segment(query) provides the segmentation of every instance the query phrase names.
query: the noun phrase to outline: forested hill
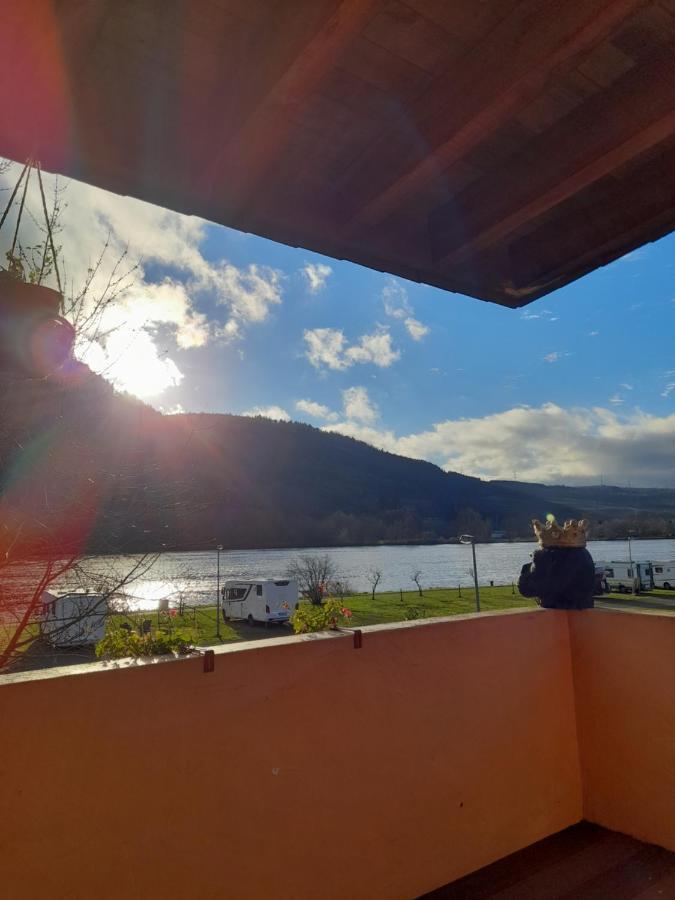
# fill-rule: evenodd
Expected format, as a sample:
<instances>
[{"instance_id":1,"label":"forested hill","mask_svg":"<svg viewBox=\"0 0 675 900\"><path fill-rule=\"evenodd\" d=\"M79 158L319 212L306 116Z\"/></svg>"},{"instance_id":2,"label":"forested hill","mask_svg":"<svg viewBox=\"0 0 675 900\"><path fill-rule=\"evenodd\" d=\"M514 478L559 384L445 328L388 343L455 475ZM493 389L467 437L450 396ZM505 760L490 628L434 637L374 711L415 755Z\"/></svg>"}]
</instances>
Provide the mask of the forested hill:
<instances>
[{"instance_id":1,"label":"forested hill","mask_svg":"<svg viewBox=\"0 0 675 900\"><path fill-rule=\"evenodd\" d=\"M4 381L0 388L0 472L2 479L2 525L7 543L20 529L23 540L77 540L90 551L103 552L205 548L220 543L229 548L304 546L443 540L468 530L485 535L509 515L525 523L534 514L542 514L537 501L511 487L506 489L457 474L446 473L432 464L388 454L356 440L300 424L229 415L191 414L164 416L127 396L116 394L106 382L84 369L64 382ZM561 505L555 510L563 514L570 510Z\"/></svg>"},{"instance_id":2,"label":"forested hill","mask_svg":"<svg viewBox=\"0 0 675 900\"><path fill-rule=\"evenodd\" d=\"M561 518L582 511L566 497L545 496L526 485L491 483L442 470L431 464L382 452L362 442L305 425L230 415L192 414L165 416L127 396L116 394L107 383L84 368L63 382L4 381L0 386L0 537L6 546L19 532L22 540L70 542L92 552L107 552L209 548L219 543L228 548L307 546L445 540L465 531L487 538L491 526L527 534L529 518L553 512Z\"/></svg>"}]
</instances>

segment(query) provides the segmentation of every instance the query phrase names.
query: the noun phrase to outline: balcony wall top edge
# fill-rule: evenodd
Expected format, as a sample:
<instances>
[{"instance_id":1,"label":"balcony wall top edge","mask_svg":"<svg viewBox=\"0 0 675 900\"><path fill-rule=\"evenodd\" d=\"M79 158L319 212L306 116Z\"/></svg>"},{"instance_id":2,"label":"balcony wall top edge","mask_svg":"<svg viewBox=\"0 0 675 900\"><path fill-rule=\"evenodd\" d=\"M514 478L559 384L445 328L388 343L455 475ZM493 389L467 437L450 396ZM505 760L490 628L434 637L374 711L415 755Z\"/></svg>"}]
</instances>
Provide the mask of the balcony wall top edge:
<instances>
[{"instance_id":1,"label":"balcony wall top edge","mask_svg":"<svg viewBox=\"0 0 675 900\"><path fill-rule=\"evenodd\" d=\"M0 687L19 683L103 673L118 672L162 665L189 663L203 658L205 650L212 651L218 657L242 652L263 651L286 646L295 646L327 640L350 639L356 630L363 634L402 631L422 628L451 626L473 620L486 622L505 617L537 615L546 611L539 608L518 608L483 612L378 624L353 628L346 628L308 634L288 635L262 640L243 641L201 648L199 653L180 656L160 656L148 658L130 658L111 661L102 661L44 668L0 675Z\"/></svg>"},{"instance_id":2,"label":"balcony wall top edge","mask_svg":"<svg viewBox=\"0 0 675 900\"><path fill-rule=\"evenodd\" d=\"M43 680L125 671L160 665L194 663L203 657L206 650L212 651L217 658L235 653L270 650L286 646L297 646L318 641L350 639L355 631L359 631L364 635L407 631L413 629L451 627L474 621L485 624L509 617L530 617L534 615L567 613L571 611L527 607L412 620L377 624L357 628L298 635L288 635L262 640L244 641L199 649L200 653L181 656L162 656L139 659L132 658L53 667L0 675L0 687ZM674 619L675 612L663 610L596 608L577 612L582 615L588 614L646 616Z\"/></svg>"}]
</instances>

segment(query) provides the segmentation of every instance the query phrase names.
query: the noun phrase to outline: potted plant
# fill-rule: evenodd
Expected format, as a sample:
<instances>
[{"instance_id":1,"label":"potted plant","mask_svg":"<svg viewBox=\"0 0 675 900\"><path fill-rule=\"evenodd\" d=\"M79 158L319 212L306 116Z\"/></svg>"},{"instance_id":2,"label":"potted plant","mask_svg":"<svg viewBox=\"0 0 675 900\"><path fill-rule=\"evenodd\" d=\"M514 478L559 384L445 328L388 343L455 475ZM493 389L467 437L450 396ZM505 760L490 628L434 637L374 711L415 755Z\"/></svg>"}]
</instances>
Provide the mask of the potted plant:
<instances>
[{"instance_id":1,"label":"potted plant","mask_svg":"<svg viewBox=\"0 0 675 900\"><path fill-rule=\"evenodd\" d=\"M43 377L57 370L71 355L75 337L75 329L61 314L63 299L51 226L46 207L39 164L29 161L24 167L0 221L1 229L16 198L19 187L23 183L23 189L11 248L5 253L6 263L0 266L0 371L31 377ZM28 182L33 165L37 172L47 233L41 255L41 266L31 264L22 254L21 245L17 243L21 220L25 204ZM43 279L53 268L59 289L55 290L42 284Z\"/></svg>"}]
</instances>

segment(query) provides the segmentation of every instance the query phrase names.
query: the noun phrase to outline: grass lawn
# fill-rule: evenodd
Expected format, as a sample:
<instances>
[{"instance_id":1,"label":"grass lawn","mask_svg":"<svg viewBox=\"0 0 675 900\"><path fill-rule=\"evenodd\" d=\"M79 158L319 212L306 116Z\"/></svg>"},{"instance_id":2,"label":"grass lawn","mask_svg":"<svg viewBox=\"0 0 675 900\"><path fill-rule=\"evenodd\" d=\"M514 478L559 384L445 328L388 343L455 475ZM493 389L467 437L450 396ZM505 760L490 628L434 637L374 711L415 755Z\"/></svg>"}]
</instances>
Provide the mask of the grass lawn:
<instances>
[{"instance_id":1,"label":"grass lawn","mask_svg":"<svg viewBox=\"0 0 675 900\"><path fill-rule=\"evenodd\" d=\"M417 591L377 593L374 600L370 594L357 594L344 598L344 604L354 613L349 624L353 627L399 621L415 617L419 618L454 615L476 612L473 588L461 589L449 588L424 590L421 598ZM197 633L197 645L207 646L225 642L247 640L252 638L273 637L291 633L291 626L266 628L262 625L251 626L242 622L226 623L221 620L221 636L219 640L216 634L216 607L197 607L188 609L183 616L167 619L152 612L112 615L107 628L119 628L125 621L139 628L144 620L150 620L154 629L159 621L172 623L172 627L189 627ZM535 602L522 597L509 586L480 587L481 611L496 610L514 607L535 607Z\"/></svg>"},{"instance_id":2,"label":"grass lawn","mask_svg":"<svg viewBox=\"0 0 675 900\"><path fill-rule=\"evenodd\" d=\"M435 588L424 590L421 598L417 591L376 593L374 600L370 594L362 593L345 597L344 604L354 613L349 623L353 627L400 621L410 618L422 618L465 614L475 612L474 588ZM198 645L207 646L225 642L274 637L292 633L291 626L266 628L260 624L251 626L243 622L226 623L221 620L221 640L216 636L216 607L198 607L187 610L184 616L172 620L175 627L190 627L196 631ZM511 585L479 587L481 611L490 611L514 608L536 608L535 600L523 598ZM145 619L149 619L155 628L158 621L157 613L138 613L130 616L120 615L111 617L108 628L117 628L124 621L132 621L138 625ZM656 600L670 600L675 606L675 591L654 590L634 598L642 606ZM619 600L629 609L633 599L631 595L610 592L595 602ZM657 601L653 608L660 608Z\"/></svg>"},{"instance_id":3,"label":"grass lawn","mask_svg":"<svg viewBox=\"0 0 675 900\"><path fill-rule=\"evenodd\" d=\"M376 593L374 600L370 594L360 594L345 598L345 605L353 611L352 624L357 627L367 625L398 621L414 617L406 613L411 609L417 611L419 618L454 615L476 612L474 592L473 588L461 588L461 594L458 588L425 589L421 597L417 591ZM515 607L535 607L536 603L523 597L510 585L479 588L481 611L499 610Z\"/></svg>"}]
</instances>

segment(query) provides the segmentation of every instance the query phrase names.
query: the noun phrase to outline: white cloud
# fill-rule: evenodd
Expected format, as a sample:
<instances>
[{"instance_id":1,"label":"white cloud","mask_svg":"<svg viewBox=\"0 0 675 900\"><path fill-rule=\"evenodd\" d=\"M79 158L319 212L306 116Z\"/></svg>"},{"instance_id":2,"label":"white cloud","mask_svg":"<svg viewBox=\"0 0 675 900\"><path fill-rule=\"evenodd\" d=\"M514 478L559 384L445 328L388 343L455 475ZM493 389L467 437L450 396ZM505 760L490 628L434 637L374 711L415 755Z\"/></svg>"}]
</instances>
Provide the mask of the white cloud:
<instances>
[{"instance_id":1,"label":"white cloud","mask_svg":"<svg viewBox=\"0 0 675 900\"><path fill-rule=\"evenodd\" d=\"M633 385L632 385L628 383L621 383L620 386L626 390L631 391L633 390Z\"/></svg>"},{"instance_id":2,"label":"white cloud","mask_svg":"<svg viewBox=\"0 0 675 900\"><path fill-rule=\"evenodd\" d=\"M232 340L241 336L245 324L265 321L271 307L281 302L281 272L264 267L239 268L226 261L212 262L205 257L201 247L207 236L207 223L128 197L121 197L79 182L60 180L63 207L59 240L63 247L60 266L68 297L79 292L87 279L91 278L90 299L102 296L111 277L133 269L131 276L121 281L118 301L108 305L96 322L81 328L76 354L119 387L147 397L149 389L142 382L154 364L154 377L148 378L156 397L160 371L164 371L166 388L178 383L180 373L176 362L169 357L172 350L202 347L212 339ZM227 307L229 317L224 325L210 320L196 308L195 299L203 292L215 293L216 299ZM30 215L24 215L20 236L24 246L38 243L43 239ZM27 196L27 209L39 218L40 202L36 178L32 178ZM0 188L13 186L20 170L14 164L0 178ZM50 206L57 179L45 172L45 189ZM158 281L151 270L157 266L171 270ZM0 253L3 257L9 228L5 228L0 236ZM90 347L93 332L108 335ZM100 267L92 274L104 246L108 246ZM92 300L85 301L85 315L92 310ZM124 261L114 275L114 265L125 254ZM133 353L120 352L125 346L135 346ZM12 226L13 211L7 223ZM165 345L160 351L158 341Z\"/></svg>"},{"instance_id":3,"label":"white cloud","mask_svg":"<svg viewBox=\"0 0 675 900\"><path fill-rule=\"evenodd\" d=\"M303 336L307 345L306 356L310 363L317 368L326 367L335 370L349 368L343 357L346 340L343 332L339 329L323 328L305 330Z\"/></svg>"},{"instance_id":4,"label":"white cloud","mask_svg":"<svg viewBox=\"0 0 675 900\"><path fill-rule=\"evenodd\" d=\"M231 317L219 330L218 334L225 342L235 340L241 337L241 327L239 322L235 319Z\"/></svg>"},{"instance_id":5,"label":"white cloud","mask_svg":"<svg viewBox=\"0 0 675 900\"><path fill-rule=\"evenodd\" d=\"M638 412L621 416L615 411L602 407L565 409L550 403L537 407L517 407L481 418L448 420L436 424L426 432L397 436L390 430L381 430L354 422L326 426L326 430L335 431L355 437L394 453L432 461L450 470L490 479L510 479L516 470L520 479L550 483L589 483L604 473L605 479L630 480L634 484L658 486L671 483L675 460L675 415L658 417Z\"/></svg>"},{"instance_id":6,"label":"white cloud","mask_svg":"<svg viewBox=\"0 0 675 900\"><path fill-rule=\"evenodd\" d=\"M524 311L521 314L520 318L523 320L544 320L550 322L554 322L558 321L559 317L553 315L552 311L547 309L540 309L536 313L530 310Z\"/></svg>"},{"instance_id":7,"label":"white cloud","mask_svg":"<svg viewBox=\"0 0 675 900\"><path fill-rule=\"evenodd\" d=\"M290 421L291 418L288 412L280 406L272 405L265 407L257 406L243 413L244 416L254 417L259 416L279 421Z\"/></svg>"},{"instance_id":8,"label":"white cloud","mask_svg":"<svg viewBox=\"0 0 675 900\"><path fill-rule=\"evenodd\" d=\"M543 360L549 363L554 363L570 355L568 352L562 351L554 351L544 356Z\"/></svg>"},{"instance_id":9,"label":"white cloud","mask_svg":"<svg viewBox=\"0 0 675 900\"><path fill-rule=\"evenodd\" d=\"M430 329L414 317L414 311L408 297L407 290L403 284L393 277L389 277L386 281L381 294L385 312L390 317L403 322L408 333L413 340L419 341L429 333Z\"/></svg>"},{"instance_id":10,"label":"white cloud","mask_svg":"<svg viewBox=\"0 0 675 900\"><path fill-rule=\"evenodd\" d=\"M323 263L307 263L301 270L307 283L308 290L311 294L315 294L321 291L325 286L327 279L332 273L332 267Z\"/></svg>"},{"instance_id":11,"label":"white cloud","mask_svg":"<svg viewBox=\"0 0 675 900\"><path fill-rule=\"evenodd\" d=\"M595 330L590 332L589 331L589 336L590 336L594 337L599 335L600 333L599 331Z\"/></svg>"},{"instance_id":12,"label":"white cloud","mask_svg":"<svg viewBox=\"0 0 675 900\"><path fill-rule=\"evenodd\" d=\"M358 344L353 345L347 349L345 355L347 359L355 363L371 363L382 368L388 367L400 358L400 353L392 347L390 333L385 329L379 329L370 335L361 335Z\"/></svg>"},{"instance_id":13,"label":"white cloud","mask_svg":"<svg viewBox=\"0 0 675 900\"><path fill-rule=\"evenodd\" d=\"M669 382L665 387L661 394L661 397L668 398L673 391L675 391L675 382Z\"/></svg>"},{"instance_id":14,"label":"white cloud","mask_svg":"<svg viewBox=\"0 0 675 900\"><path fill-rule=\"evenodd\" d=\"M611 398L610 396L609 402L614 405L621 405L624 401L624 397L617 393L615 393Z\"/></svg>"},{"instance_id":15,"label":"white cloud","mask_svg":"<svg viewBox=\"0 0 675 900\"><path fill-rule=\"evenodd\" d=\"M415 341L419 341L428 334L430 330L428 326L425 325L416 319L411 317L405 319L404 324L409 334Z\"/></svg>"},{"instance_id":16,"label":"white cloud","mask_svg":"<svg viewBox=\"0 0 675 900\"><path fill-rule=\"evenodd\" d=\"M244 269L240 269L229 263L223 263L220 267L210 272L208 281L218 290L218 302L229 306L235 320L247 322L263 322L267 317L271 307L281 303L281 284L282 276L280 272L269 267L252 264Z\"/></svg>"},{"instance_id":17,"label":"white cloud","mask_svg":"<svg viewBox=\"0 0 675 900\"><path fill-rule=\"evenodd\" d=\"M325 367L337 371L345 370L356 364L370 363L382 368L387 367L400 358L400 352L393 348L389 332L382 327L371 334L362 335L355 344L349 345L342 329L319 328L304 331L304 340L307 345L306 356L310 363L317 368Z\"/></svg>"},{"instance_id":18,"label":"white cloud","mask_svg":"<svg viewBox=\"0 0 675 900\"><path fill-rule=\"evenodd\" d=\"M336 413L330 410L330 408L317 402L304 399L296 401L295 407L297 411L313 418L328 421L335 421L339 418Z\"/></svg>"},{"instance_id":19,"label":"white cloud","mask_svg":"<svg viewBox=\"0 0 675 900\"><path fill-rule=\"evenodd\" d=\"M379 416L379 412L374 403L370 400L366 387L352 387L343 391L343 407L345 418L350 421L356 421L368 424L371 424L377 420Z\"/></svg>"},{"instance_id":20,"label":"white cloud","mask_svg":"<svg viewBox=\"0 0 675 900\"><path fill-rule=\"evenodd\" d=\"M409 301L406 288L396 279L392 277L388 277L382 290L382 298L385 311L388 316L398 319L404 319L412 314L413 310Z\"/></svg>"}]
</instances>

